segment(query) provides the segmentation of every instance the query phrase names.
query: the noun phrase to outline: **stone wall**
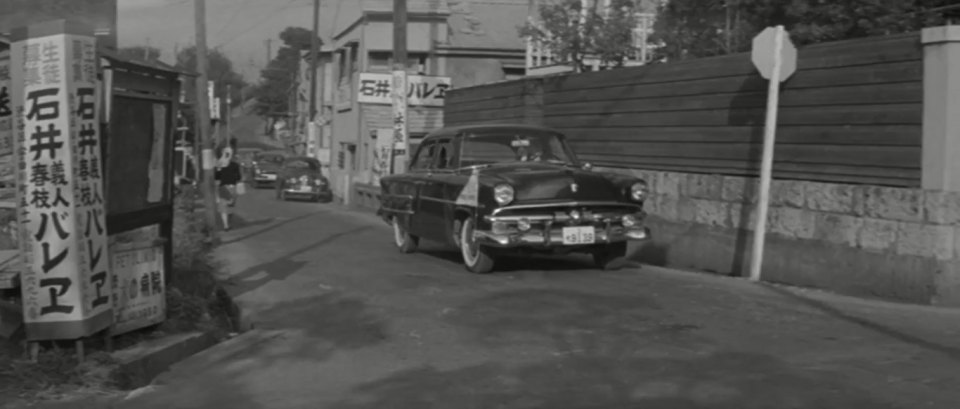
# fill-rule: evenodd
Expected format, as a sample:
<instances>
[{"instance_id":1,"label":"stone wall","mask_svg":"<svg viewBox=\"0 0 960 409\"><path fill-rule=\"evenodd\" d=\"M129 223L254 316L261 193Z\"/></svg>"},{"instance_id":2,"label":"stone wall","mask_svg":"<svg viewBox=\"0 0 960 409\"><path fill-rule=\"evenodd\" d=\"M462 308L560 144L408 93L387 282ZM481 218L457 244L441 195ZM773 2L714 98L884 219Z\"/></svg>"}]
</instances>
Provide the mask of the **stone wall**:
<instances>
[{"instance_id":1,"label":"stone wall","mask_svg":"<svg viewBox=\"0 0 960 409\"><path fill-rule=\"evenodd\" d=\"M763 280L821 288L860 296L870 296L926 304L960 305L960 194L914 189L784 180L775 180L772 184ZM642 262L735 275L748 272L758 184L757 178L700 174L606 168L605 170L642 176L650 184L652 196L647 205L654 240L641 248L636 256Z\"/></svg>"}]
</instances>

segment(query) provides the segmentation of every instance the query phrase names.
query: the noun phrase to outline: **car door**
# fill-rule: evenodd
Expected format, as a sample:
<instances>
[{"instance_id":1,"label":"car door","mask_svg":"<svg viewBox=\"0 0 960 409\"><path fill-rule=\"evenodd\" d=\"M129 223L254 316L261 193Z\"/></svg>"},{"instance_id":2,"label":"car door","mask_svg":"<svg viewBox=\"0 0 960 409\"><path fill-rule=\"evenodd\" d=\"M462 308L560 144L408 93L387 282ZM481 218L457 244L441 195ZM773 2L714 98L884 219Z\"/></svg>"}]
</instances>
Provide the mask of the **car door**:
<instances>
[{"instance_id":1,"label":"car door","mask_svg":"<svg viewBox=\"0 0 960 409\"><path fill-rule=\"evenodd\" d=\"M435 141L429 140L422 143L417 152L406 174L407 179L411 185L409 189L412 196L412 205L413 213L410 219L409 231L415 235L420 236L428 236L430 233L429 223L430 217L427 213L430 209L429 205L425 206L423 198L424 189L428 182L429 178L429 173L432 167L436 154L437 145Z\"/></svg>"},{"instance_id":2,"label":"car door","mask_svg":"<svg viewBox=\"0 0 960 409\"><path fill-rule=\"evenodd\" d=\"M445 190L450 181L451 170L449 166L449 160L452 150L450 138L440 138L435 141L434 158L430 167L425 175L421 196L421 208L425 231L424 237L437 241L446 241L447 235L446 227L448 214L452 214L453 202L446 197Z\"/></svg>"}]
</instances>

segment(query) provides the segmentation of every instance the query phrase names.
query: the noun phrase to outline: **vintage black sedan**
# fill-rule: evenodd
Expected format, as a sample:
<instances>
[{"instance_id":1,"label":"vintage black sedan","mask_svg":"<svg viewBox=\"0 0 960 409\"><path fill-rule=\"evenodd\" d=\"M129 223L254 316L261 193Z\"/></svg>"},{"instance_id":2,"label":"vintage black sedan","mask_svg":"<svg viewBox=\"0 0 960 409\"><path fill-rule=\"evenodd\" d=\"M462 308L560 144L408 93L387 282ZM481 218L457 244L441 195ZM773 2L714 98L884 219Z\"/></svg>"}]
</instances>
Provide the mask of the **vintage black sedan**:
<instances>
[{"instance_id":1,"label":"vintage black sedan","mask_svg":"<svg viewBox=\"0 0 960 409\"><path fill-rule=\"evenodd\" d=\"M274 150L273 151L261 152L256 155L253 162L254 184L255 188L271 187L275 187L277 184L278 173L285 159L291 156L286 150Z\"/></svg>"},{"instance_id":2,"label":"vintage black sedan","mask_svg":"<svg viewBox=\"0 0 960 409\"><path fill-rule=\"evenodd\" d=\"M421 238L446 243L459 247L466 269L476 273L490 273L498 256L510 253L540 253L563 254L575 252L592 254L595 264L602 269L615 268L615 262L626 255L628 240L647 240L650 231L644 226L645 215L643 205L648 193L645 180L623 175L594 171L589 164L579 161L561 133L547 128L523 125L474 125L441 129L427 136L412 155L407 173L381 177L381 207L377 213L393 226L395 244L404 254L415 251Z\"/></svg>"},{"instance_id":3,"label":"vintage black sedan","mask_svg":"<svg viewBox=\"0 0 960 409\"><path fill-rule=\"evenodd\" d=\"M333 196L327 178L322 175L321 164L316 158L301 156L295 156L284 160L277 174L276 189L276 198L285 201L292 198L299 198L314 201L329 201Z\"/></svg>"}]
</instances>

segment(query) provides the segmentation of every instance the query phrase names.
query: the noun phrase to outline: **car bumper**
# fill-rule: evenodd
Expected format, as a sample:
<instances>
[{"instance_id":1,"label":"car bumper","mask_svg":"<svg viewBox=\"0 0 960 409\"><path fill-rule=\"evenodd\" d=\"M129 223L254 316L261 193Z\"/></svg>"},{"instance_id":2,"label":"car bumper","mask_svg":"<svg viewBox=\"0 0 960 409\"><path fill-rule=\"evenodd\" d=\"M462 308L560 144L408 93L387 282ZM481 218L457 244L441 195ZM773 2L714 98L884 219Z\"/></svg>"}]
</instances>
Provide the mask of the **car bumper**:
<instances>
[{"instance_id":1,"label":"car bumper","mask_svg":"<svg viewBox=\"0 0 960 409\"><path fill-rule=\"evenodd\" d=\"M286 188L281 190L285 195L290 196L319 197L323 197L332 195L332 192L329 190L309 190L307 191L296 188Z\"/></svg>"},{"instance_id":2,"label":"car bumper","mask_svg":"<svg viewBox=\"0 0 960 409\"><path fill-rule=\"evenodd\" d=\"M480 244L493 247L508 248L536 246L553 247L584 246L631 241L640 241L649 240L651 235L649 229L645 227L625 227L617 226L608 228L594 227L594 241L585 243L581 242L569 244L564 242L562 227L549 228L549 235L543 230L520 232L497 233L490 231L475 231L474 236Z\"/></svg>"},{"instance_id":3,"label":"car bumper","mask_svg":"<svg viewBox=\"0 0 960 409\"><path fill-rule=\"evenodd\" d=\"M274 183L277 181L277 177L274 175L258 175L254 177L254 182L258 184L261 184Z\"/></svg>"}]
</instances>

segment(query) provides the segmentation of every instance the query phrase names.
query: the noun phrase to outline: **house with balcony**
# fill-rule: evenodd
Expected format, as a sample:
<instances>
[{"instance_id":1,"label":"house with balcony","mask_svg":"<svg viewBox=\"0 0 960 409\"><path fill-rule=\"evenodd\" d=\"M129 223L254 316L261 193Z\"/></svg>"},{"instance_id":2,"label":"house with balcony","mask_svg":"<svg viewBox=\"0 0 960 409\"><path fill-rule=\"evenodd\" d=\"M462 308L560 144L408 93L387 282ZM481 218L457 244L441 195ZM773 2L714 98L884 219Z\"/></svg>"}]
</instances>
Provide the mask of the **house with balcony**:
<instances>
[{"instance_id":1,"label":"house with balcony","mask_svg":"<svg viewBox=\"0 0 960 409\"><path fill-rule=\"evenodd\" d=\"M323 102L321 150L329 142L329 175L336 201L349 204L357 189L376 190L376 138L392 135L393 119L390 95L390 75L393 63L393 0L354 0L341 3L334 33L321 54L321 98ZM419 140L429 132L443 126L443 104L445 90L523 77L526 73L524 41L519 37L519 27L523 25L527 16L528 0L408 0L407 61L408 81L417 92L410 98L406 120L411 147L415 150Z\"/></svg>"},{"instance_id":2,"label":"house with balcony","mask_svg":"<svg viewBox=\"0 0 960 409\"><path fill-rule=\"evenodd\" d=\"M539 20L536 8L532 6L527 21L544 35L539 39L531 38L525 38L526 71L528 76L539 76L571 72L575 71L574 65L563 57L554 53L552 49L549 30ZM651 61L652 50L657 46L650 41L657 8L660 0L637 0L637 26L633 31L633 45L635 49L635 53L624 61L624 67L637 66L646 64ZM585 11L598 8L603 15L610 12L611 0L581 0L581 9ZM597 56L587 54L583 59L588 70L596 71L608 68Z\"/></svg>"}]
</instances>

